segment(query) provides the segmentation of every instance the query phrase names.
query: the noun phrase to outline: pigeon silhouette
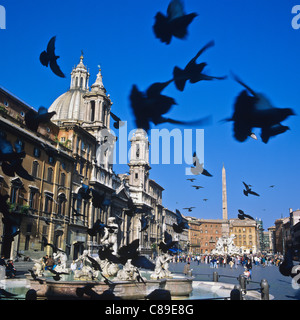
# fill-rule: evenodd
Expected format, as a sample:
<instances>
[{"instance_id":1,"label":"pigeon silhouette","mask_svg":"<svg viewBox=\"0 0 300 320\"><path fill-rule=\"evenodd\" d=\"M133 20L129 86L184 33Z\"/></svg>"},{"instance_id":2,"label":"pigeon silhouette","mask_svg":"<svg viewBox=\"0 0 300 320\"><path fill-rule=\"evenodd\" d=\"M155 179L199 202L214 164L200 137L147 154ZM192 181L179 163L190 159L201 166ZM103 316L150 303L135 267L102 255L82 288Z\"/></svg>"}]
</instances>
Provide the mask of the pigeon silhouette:
<instances>
[{"instance_id":1,"label":"pigeon silhouette","mask_svg":"<svg viewBox=\"0 0 300 320\"><path fill-rule=\"evenodd\" d=\"M64 78L65 78L65 76L64 74L61 70L57 63L57 59L60 57L55 55L55 48L56 36L53 36L48 43L46 51L43 51L40 55L40 61L43 66L48 67L50 64L50 67L53 73L58 76Z\"/></svg>"},{"instance_id":2,"label":"pigeon silhouette","mask_svg":"<svg viewBox=\"0 0 300 320\"><path fill-rule=\"evenodd\" d=\"M290 248L289 248L284 256L284 258L282 262L280 263L279 268L280 273L285 276L291 276L292 270L294 265L293 262L293 250Z\"/></svg>"},{"instance_id":3,"label":"pigeon silhouette","mask_svg":"<svg viewBox=\"0 0 300 320\"><path fill-rule=\"evenodd\" d=\"M212 176L207 170L203 168L203 163L200 163L199 159L196 154L196 152L194 152L193 155L193 163L194 167L191 167L191 170L192 174L197 175L201 174L209 177L213 177Z\"/></svg>"},{"instance_id":4,"label":"pigeon silhouette","mask_svg":"<svg viewBox=\"0 0 300 320\"><path fill-rule=\"evenodd\" d=\"M141 228L140 232L142 232L146 230L149 226L149 222L147 218L148 217L146 217L143 215L140 220L141 222Z\"/></svg>"},{"instance_id":5,"label":"pigeon silhouette","mask_svg":"<svg viewBox=\"0 0 300 320\"><path fill-rule=\"evenodd\" d=\"M51 119L56 113L55 111L49 112L48 111L46 107L40 106L37 113L33 110L28 111L25 115L25 123L27 127L28 128L33 131L37 132L37 130L40 124L44 124L49 122Z\"/></svg>"},{"instance_id":6,"label":"pigeon silhouette","mask_svg":"<svg viewBox=\"0 0 300 320\"><path fill-rule=\"evenodd\" d=\"M24 150L19 151L14 149L12 144L5 138L4 134L0 134L0 161L9 161L13 160L17 158L24 158L26 155Z\"/></svg>"},{"instance_id":7,"label":"pigeon silhouette","mask_svg":"<svg viewBox=\"0 0 300 320\"><path fill-rule=\"evenodd\" d=\"M132 110L135 117L135 123L137 127L143 129L147 132L150 128L150 123L156 125L164 123L169 123L183 125L208 125L211 121L211 116L204 117L204 118L192 121L182 121L164 117L163 115L169 112L173 105L177 104L175 100L171 97L166 96L161 94L164 88L166 88L174 79L164 82L158 82L154 83L144 92L139 91L136 85L133 85L130 95L130 101Z\"/></svg>"},{"instance_id":8,"label":"pigeon silhouette","mask_svg":"<svg viewBox=\"0 0 300 320\"><path fill-rule=\"evenodd\" d=\"M197 190L199 190L199 189L204 187L196 185L195 185L191 186L193 187Z\"/></svg>"},{"instance_id":9,"label":"pigeon silhouette","mask_svg":"<svg viewBox=\"0 0 300 320\"><path fill-rule=\"evenodd\" d=\"M187 211L192 212L192 209L196 208L194 207L186 207L188 208L182 208L185 210L189 210Z\"/></svg>"},{"instance_id":10,"label":"pigeon silhouette","mask_svg":"<svg viewBox=\"0 0 300 320\"><path fill-rule=\"evenodd\" d=\"M14 144L14 147L16 155L16 156L10 160L6 161L3 161L1 166L2 168L3 173L10 177L15 177L13 176L17 175L20 177L30 181L34 181L34 179L27 171L22 165L24 156L24 152L23 147L19 142L18 138Z\"/></svg>"},{"instance_id":11,"label":"pigeon silhouette","mask_svg":"<svg viewBox=\"0 0 300 320\"><path fill-rule=\"evenodd\" d=\"M243 190L244 195L247 196L249 195L247 194L251 194L256 196L260 196L259 194L253 191L252 190L249 185L247 185L244 181L243 183L246 189Z\"/></svg>"},{"instance_id":12,"label":"pigeon silhouette","mask_svg":"<svg viewBox=\"0 0 300 320\"><path fill-rule=\"evenodd\" d=\"M113 125L115 129L118 129L125 124L118 116L111 112L110 113L110 114L113 120L115 121Z\"/></svg>"},{"instance_id":13,"label":"pigeon silhouette","mask_svg":"<svg viewBox=\"0 0 300 320\"><path fill-rule=\"evenodd\" d=\"M239 212L238 217L240 220L244 220L246 218L253 220L255 220L252 216L245 214L244 211L243 212L240 208L238 211Z\"/></svg>"},{"instance_id":14,"label":"pigeon silhouette","mask_svg":"<svg viewBox=\"0 0 300 320\"><path fill-rule=\"evenodd\" d=\"M128 259L131 259L132 266L133 265L138 268L143 268L151 270L154 270L155 266L151 261L144 256L140 254L139 249L139 239L137 239L126 245L122 246L118 251L118 258L121 264L125 265Z\"/></svg>"},{"instance_id":15,"label":"pigeon silhouette","mask_svg":"<svg viewBox=\"0 0 300 320\"><path fill-rule=\"evenodd\" d=\"M60 281L61 279L61 275L68 275L68 273L64 272L57 272L56 270L49 268L48 270L55 275L52 276L55 281Z\"/></svg>"},{"instance_id":16,"label":"pigeon silhouette","mask_svg":"<svg viewBox=\"0 0 300 320\"><path fill-rule=\"evenodd\" d=\"M196 13L185 14L183 2L180 0L172 0L169 4L167 10L167 15L165 15L160 12L157 13L155 17L155 22L153 26L153 30L156 37L163 43L170 44L171 40L173 36L180 39L185 39L188 33L187 29L193 20L197 15Z\"/></svg>"},{"instance_id":17,"label":"pigeon silhouette","mask_svg":"<svg viewBox=\"0 0 300 320\"><path fill-rule=\"evenodd\" d=\"M289 128L281 125L281 122L288 118L290 116L295 115L294 111L290 108L277 108L273 106L268 98L261 93L257 93L240 80L237 76L233 75L235 80L245 88L237 97L234 106L234 112L232 117L224 120L234 122L233 130L235 139L240 142L244 141L253 134L252 129L255 128L261 128L261 136L264 143L268 142L270 137L273 137L288 130Z\"/></svg>"},{"instance_id":18,"label":"pigeon silhouette","mask_svg":"<svg viewBox=\"0 0 300 320\"><path fill-rule=\"evenodd\" d=\"M201 54L206 50L214 45L214 41L210 41L209 43L204 46L201 50L199 50L195 57L192 58L188 63L183 70L176 66L174 68L173 72L173 76L176 88L180 91L183 91L187 80L191 83L196 83L202 80L215 80L213 79L223 80L227 78L227 76L218 77L206 75L207 74L202 73L203 69L208 65L204 62L197 65L196 61Z\"/></svg>"},{"instance_id":19,"label":"pigeon silhouette","mask_svg":"<svg viewBox=\"0 0 300 320\"><path fill-rule=\"evenodd\" d=\"M174 241L172 238L171 234L169 234L166 230L164 233L164 241L161 241L159 244L159 249L163 251L162 252L166 253L171 249L177 249L176 244L177 246L178 241Z\"/></svg>"},{"instance_id":20,"label":"pigeon silhouette","mask_svg":"<svg viewBox=\"0 0 300 320\"><path fill-rule=\"evenodd\" d=\"M42 242L45 247L48 246L50 246L55 254L58 251L65 253L66 253L65 251L60 248L59 248L55 245L48 242L47 238L44 236L42 236Z\"/></svg>"},{"instance_id":21,"label":"pigeon silhouette","mask_svg":"<svg viewBox=\"0 0 300 320\"><path fill-rule=\"evenodd\" d=\"M176 209L176 217L177 223L173 223L173 230L177 233L182 233L185 229L189 229L190 228L186 219L185 220L178 209Z\"/></svg>"}]
</instances>

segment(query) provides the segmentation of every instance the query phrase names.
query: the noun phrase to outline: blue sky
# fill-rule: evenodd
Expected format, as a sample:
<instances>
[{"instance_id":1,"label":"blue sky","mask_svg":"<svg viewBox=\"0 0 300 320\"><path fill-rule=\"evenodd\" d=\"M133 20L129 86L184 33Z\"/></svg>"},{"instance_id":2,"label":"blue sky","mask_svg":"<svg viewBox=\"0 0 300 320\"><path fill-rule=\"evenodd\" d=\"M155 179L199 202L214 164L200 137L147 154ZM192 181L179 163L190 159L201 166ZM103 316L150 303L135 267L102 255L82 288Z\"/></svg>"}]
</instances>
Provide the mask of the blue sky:
<instances>
[{"instance_id":1,"label":"blue sky","mask_svg":"<svg viewBox=\"0 0 300 320\"><path fill-rule=\"evenodd\" d=\"M101 64L104 85L113 102L112 111L128 122L128 130L134 129L134 124L129 102L129 96L132 85L136 84L140 90L144 90L153 82L170 80L175 65L182 68L210 40L215 40L215 46L204 53L196 62L207 62L206 73L218 76L229 75L227 80L187 84L184 92L179 92L172 83L164 90L164 94L174 97L178 104L167 115L175 119L191 120L209 115L213 116L213 124L204 128L204 167L213 174L212 178L198 176L195 182L205 187L195 191L185 174L186 164L152 165L150 177L164 187L163 204L170 209L187 213L182 208L189 206L196 206L191 214L197 218L222 218L222 201L221 176L223 162L226 168L227 178L228 218L237 218L237 210L241 209L252 216L263 219L265 230L274 224L275 219L288 216L289 208L299 209L299 144L300 132L298 116L288 118L283 124L289 126L291 130L270 140L268 144L250 139L243 143L238 142L233 138L231 122L223 124L218 121L232 115L234 99L243 88L230 77L231 70L255 90L266 94L276 107L291 107L299 115L300 111L299 87L300 83L300 30L293 30L291 23L293 18L292 9L299 2L288 0L272 1L244 0L211 1L184 0L186 13L195 12L199 14L189 27L189 33L185 41L173 38L169 46L155 38L152 29L154 17L159 10L165 14L169 0L121 1L117 0L85 1L70 0L45 2L41 1L2 0L0 4L6 8L6 30L0 30L0 84L36 109L41 105L48 107L61 94L68 90L70 83L70 71L78 63L82 49L84 53L84 62L90 70L90 86L95 80L98 69L96 65ZM45 49L50 37L57 35L56 52L60 57L59 64L67 76L64 80L57 77L39 63L39 53ZM261 197L244 197L242 180L252 185ZM115 172L120 173L128 170L127 165L114 165ZM175 125L161 125L156 128L175 129Z\"/></svg>"}]
</instances>

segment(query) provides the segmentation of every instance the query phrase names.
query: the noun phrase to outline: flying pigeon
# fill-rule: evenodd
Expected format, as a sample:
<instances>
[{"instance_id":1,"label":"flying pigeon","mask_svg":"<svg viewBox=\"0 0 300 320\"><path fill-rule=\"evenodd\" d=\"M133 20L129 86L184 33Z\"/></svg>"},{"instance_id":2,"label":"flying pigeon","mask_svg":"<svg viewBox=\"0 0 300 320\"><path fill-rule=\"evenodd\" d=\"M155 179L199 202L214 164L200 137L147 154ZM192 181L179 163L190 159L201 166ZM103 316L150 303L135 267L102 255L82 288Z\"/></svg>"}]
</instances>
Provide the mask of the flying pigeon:
<instances>
[{"instance_id":1,"label":"flying pigeon","mask_svg":"<svg viewBox=\"0 0 300 320\"><path fill-rule=\"evenodd\" d=\"M40 55L40 61L43 66L48 67L50 64L50 67L53 73L60 77L65 78L65 76L63 72L61 70L57 63L57 59L60 57L55 55L55 46L56 36L53 36L48 43L46 51L43 51Z\"/></svg>"},{"instance_id":2,"label":"flying pigeon","mask_svg":"<svg viewBox=\"0 0 300 320\"><path fill-rule=\"evenodd\" d=\"M169 4L167 10L167 16L158 11L155 17L155 22L153 26L153 30L156 37L163 43L170 44L172 37L173 36L177 38L182 39L186 38L188 33L187 29L190 24L197 15L196 13L185 14L183 2L180 0L172 0Z\"/></svg>"}]
</instances>

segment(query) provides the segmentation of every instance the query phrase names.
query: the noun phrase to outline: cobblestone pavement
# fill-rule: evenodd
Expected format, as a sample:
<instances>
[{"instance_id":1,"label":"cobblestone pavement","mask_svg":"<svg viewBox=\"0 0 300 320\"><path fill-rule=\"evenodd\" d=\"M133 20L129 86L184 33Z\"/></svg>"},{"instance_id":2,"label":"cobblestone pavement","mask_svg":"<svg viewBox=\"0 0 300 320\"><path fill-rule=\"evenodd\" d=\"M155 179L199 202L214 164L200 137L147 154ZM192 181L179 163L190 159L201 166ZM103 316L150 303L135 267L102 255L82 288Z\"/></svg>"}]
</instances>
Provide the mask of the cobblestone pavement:
<instances>
[{"instance_id":1,"label":"cobblestone pavement","mask_svg":"<svg viewBox=\"0 0 300 320\"><path fill-rule=\"evenodd\" d=\"M253 266L252 273L252 281L247 285L247 289L260 289L260 280L265 279L268 281L270 287L269 291L270 295L274 296L274 300L300 300L300 289L297 290L293 289L291 282L292 277L283 277L276 266L268 266L264 267L260 266ZM220 267L216 269L210 268L210 266L202 263L198 265L197 262L192 261L191 264L192 273L195 278L195 281L213 281L213 272L217 272L219 276L219 282L222 282L234 284L238 284L238 276L243 273L244 270L242 266L238 266L237 269L232 269L228 266L224 267ZM20 261L14 263L17 271L17 279L25 278L25 274L28 273L28 269L32 268L34 262L28 262ZM177 263L170 263L169 268L170 272L182 273L185 263Z\"/></svg>"}]
</instances>

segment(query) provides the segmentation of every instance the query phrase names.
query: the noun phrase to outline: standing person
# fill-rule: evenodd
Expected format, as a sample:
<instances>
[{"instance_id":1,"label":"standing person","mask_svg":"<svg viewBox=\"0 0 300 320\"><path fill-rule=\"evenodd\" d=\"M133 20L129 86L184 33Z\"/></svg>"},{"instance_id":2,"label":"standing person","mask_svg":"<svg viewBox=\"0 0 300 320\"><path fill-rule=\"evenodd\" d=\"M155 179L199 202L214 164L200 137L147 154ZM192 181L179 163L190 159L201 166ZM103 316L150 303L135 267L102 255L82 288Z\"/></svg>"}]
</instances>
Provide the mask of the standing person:
<instances>
[{"instance_id":1,"label":"standing person","mask_svg":"<svg viewBox=\"0 0 300 320\"><path fill-rule=\"evenodd\" d=\"M8 260L6 267L6 276L10 278L15 278L16 274L16 270L13 264L13 261L12 260Z\"/></svg>"},{"instance_id":2,"label":"standing person","mask_svg":"<svg viewBox=\"0 0 300 320\"><path fill-rule=\"evenodd\" d=\"M70 266L71 271L74 273L77 268L77 264L76 264L75 260L73 260Z\"/></svg>"},{"instance_id":3,"label":"standing person","mask_svg":"<svg viewBox=\"0 0 300 320\"><path fill-rule=\"evenodd\" d=\"M252 277L252 264L251 259L247 258L245 266L246 268L250 273L249 279L253 278Z\"/></svg>"},{"instance_id":4,"label":"standing person","mask_svg":"<svg viewBox=\"0 0 300 320\"><path fill-rule=\"evenodd\" d=\"M190 266L190 262L187 262L187 263L184 267L183 273L186 275L191 271Z\"/></svg>"},{"instance_id":5,"label":"standing person","mask_svg":"<svg viewBox=\"0 0 300 320\"><path fill-rule=\"evenodd\" d=\"M3 256L1 256L0 261L0 266L2 266L6 267L5 257Z\"/></svg>"}]
</instances>

